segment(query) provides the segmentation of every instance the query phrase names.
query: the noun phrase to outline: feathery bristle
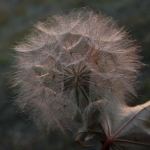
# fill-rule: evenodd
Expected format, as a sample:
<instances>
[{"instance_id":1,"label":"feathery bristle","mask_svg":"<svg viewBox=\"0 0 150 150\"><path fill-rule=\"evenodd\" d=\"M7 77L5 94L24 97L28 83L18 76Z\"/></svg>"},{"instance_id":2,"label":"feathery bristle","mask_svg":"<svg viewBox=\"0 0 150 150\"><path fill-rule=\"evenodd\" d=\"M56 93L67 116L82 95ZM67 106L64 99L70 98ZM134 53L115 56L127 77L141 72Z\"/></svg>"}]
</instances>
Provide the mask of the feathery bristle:
<instances>
[{"instance_id":1,"label":"feathery bristle","mask_svg":"<svg viewBox=\"0 0 150 150\"><path fill-rule=\"evenodd\" d=\"M39 122L46 124L49 127L57 127L63 129L67 128L71 129L71 126L75 123L74 119L77 113L81 114L90 103L98 100L99 99L105 99L109 101L124 103L128 94L136 95L134 87L140 66L141 68L140 57L137 55L138 49L132 40L128 39L128 35L124 29L120 29L111 18L103 18L96 14L92 10L84 10L74 11L67 15L55 15L50 18L44 23L39 22L36 26L35 33L30 36L26 42L20 44L14 48L17 53L16 55L18 72L14 80L14 86L19 85L18 97L17 97L16 102L20 105L21 109L29 111L32 117Z\"/></svg>"}]
</instances>

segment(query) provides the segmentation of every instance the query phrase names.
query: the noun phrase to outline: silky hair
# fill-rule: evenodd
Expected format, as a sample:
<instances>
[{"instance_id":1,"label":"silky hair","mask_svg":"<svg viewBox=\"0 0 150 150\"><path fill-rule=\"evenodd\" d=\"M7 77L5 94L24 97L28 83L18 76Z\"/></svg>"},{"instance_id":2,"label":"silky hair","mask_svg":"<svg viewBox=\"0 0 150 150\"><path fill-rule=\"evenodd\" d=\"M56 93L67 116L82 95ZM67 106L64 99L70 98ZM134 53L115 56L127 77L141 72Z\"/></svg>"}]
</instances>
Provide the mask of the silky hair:
<instances>
[{"instance_id":1,"label":"silky hair","mask_svg":"<svg viewBox=\"0 0 150 150\"><path fill-rule=\"evenodd\" d=\"M17 71L13 77L13 85L17 87L17 95L15 102L19 105L21 110L29 112L32 119L39 125L44 125L48 129L58 129L63 130L67 129L72 130L76 129L84 118L83 113L86 107L88 107L85 112L90 113L90 105L94 102L100 99L110 102L117 103L122 104L126 104L130 95L136 96L135 88L137 76L142 65L140 61L142 59L138 55L139 49L129 37L128 33L122 28L118 27L113 19L109 17L104 17L100 14L96 14L92 10L83 8L85 9L75 10L68 14L53 15L44 22L38 22L35 26L32 33L26 37L26 40L13 48L16 52L15 57L17 63L15 67Z\"/></svg>"}]
</instances>

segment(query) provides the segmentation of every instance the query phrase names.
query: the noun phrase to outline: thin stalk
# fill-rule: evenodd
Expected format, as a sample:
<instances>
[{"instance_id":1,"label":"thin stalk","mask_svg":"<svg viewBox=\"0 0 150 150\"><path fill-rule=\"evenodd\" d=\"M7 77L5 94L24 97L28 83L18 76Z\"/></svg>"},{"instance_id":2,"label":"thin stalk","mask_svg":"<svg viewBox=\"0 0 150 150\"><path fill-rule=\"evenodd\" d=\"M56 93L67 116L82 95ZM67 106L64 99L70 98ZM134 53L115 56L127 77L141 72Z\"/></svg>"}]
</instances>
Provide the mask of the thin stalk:
<instances>
[{"instance_id":1,"label":"thin stalk","mask_svg":"<svg viewBox=\"0 0 150 150\"><path fill-rule=\"evenodd\" d=\"M75 86L75 90L76 100L77 105L79 108L79 90L77 86Z\"/></svg>"}]
</instances>

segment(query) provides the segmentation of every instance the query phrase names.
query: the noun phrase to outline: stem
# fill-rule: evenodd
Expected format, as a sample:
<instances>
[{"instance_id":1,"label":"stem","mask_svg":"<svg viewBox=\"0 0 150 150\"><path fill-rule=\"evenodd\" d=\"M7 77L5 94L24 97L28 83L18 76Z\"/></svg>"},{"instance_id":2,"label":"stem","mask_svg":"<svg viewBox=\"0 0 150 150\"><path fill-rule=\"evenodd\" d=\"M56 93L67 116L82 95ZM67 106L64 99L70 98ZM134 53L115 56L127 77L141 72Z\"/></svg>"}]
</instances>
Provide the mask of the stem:
<instances>
[{"instance_id":1,"label":"stem","mask_svg":"<svg viewBox=\"0 0 150 150\"><path fill-rule=\"evenodd\" d=\"M87 94L83 88L81 88L83 87L79 85L80 90L84 93L83 94L85 97L88 103L90 102L90 101Z\"/></svg>"},{"instance_id":2,"label":"stem","mask_svg":"<svg viewBox=\"0 0 150 150\"><path fill-rule=\"evenodd\" d=\"M107 150L108 147L112 142L113 144L114 138L115 137L109 136L104 143L101 150Z\"/></svg>"},{"instance_id":3,"label":"stem","mask_svg":"<svg viewBox=\"0 0 150 150\"><path fill-rule=\"evenodd\" d=\"M101 142L102 146L102 149L105 142ZM109 149L108 145L105 149L105 150L109 150Z\"/></svg>"},{"instance_id":4,"label":"stem","mask_svg":"<svg viewBox=\"0 0 150 150\"><path fill-rule=\"evenodd\" d=\"M79 91L77 85L75 88L76 97L76 101L78 108L79 106Z\"/></svg>"}]
</instances>

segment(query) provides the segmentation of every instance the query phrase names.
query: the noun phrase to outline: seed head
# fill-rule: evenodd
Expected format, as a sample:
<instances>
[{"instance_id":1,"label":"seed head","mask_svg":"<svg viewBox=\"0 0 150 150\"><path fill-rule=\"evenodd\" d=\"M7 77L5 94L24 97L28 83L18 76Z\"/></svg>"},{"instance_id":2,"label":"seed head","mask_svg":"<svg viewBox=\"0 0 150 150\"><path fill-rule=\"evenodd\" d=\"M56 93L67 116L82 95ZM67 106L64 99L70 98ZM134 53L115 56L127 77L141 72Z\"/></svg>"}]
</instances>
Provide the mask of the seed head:
<instances>
[{"instance_id":1,"label":"seed head","mask_svg":"<svg viewBox=\"0 0 150 150\"><path fill-rule=\"evenodd\" d=\"M141 65L139 61L140 59L137 53L138 51L132 40L129 40L128 35L124 29L120 29L111 18L104 18L90 10L83 9L78 11L74 11L68 14L54 15L45 22L44 23L40 22L35 25L34 33L27 37L27 41L20 44L15 47L17 64L16 68L18 70L15 77L14 85L17 86L19 85L18 94L16 101L18 103L22 110L26 110L30 112L32 118L39 124L43 124L50 128L72 129L77 126L81 119L81 116L86 106L99 99L105 99L109 101L114 101L124 103L128 94L136 95L134 88L135 81L139 69Z\"/></svg>"}]
</instances>

